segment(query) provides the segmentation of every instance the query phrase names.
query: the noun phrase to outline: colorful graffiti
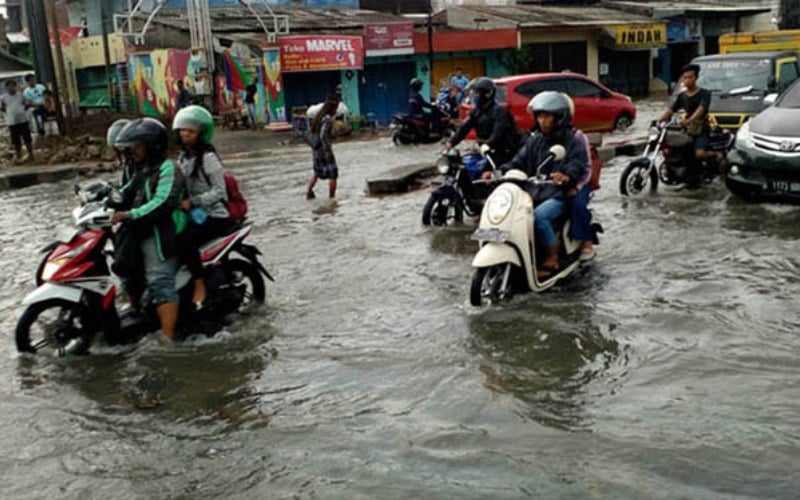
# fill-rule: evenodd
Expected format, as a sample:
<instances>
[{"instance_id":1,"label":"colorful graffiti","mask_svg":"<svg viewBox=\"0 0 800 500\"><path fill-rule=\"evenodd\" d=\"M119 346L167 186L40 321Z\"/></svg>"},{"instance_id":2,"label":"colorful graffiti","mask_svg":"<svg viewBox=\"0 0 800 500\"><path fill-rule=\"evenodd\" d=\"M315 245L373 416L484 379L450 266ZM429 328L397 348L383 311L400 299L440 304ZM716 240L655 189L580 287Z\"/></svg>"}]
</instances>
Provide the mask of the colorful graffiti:
<instances>
[{"instance_id":1,"label":"colorful graffiti","mask_svg":"<svg viewBox=\"0 0 800 500\"><path fill-rule=\"evenodd\" d=\"M284 90L281 69L280 53L279 48L264 50L263 63L265 72L264 87L267 99L267 107L270 115L271 121L279 121L283 122L287 121Z\"/></svg>"},{"instance_id":2,"label":"colorful graffiti","mask_svg":"<svg viewBox=\"0 0 800 500\"><path fill-rule=\"evenodd\" d=\"M194 57L187 51L158 49L148 53L130 54L128 68L138 111L144 115L155 117L173 117L177 109L177 81L183 81L186 88L195 93L203 88L201 82L197 81L202 64L202 60L198 57Z\"/></svg>"}]
</instances>

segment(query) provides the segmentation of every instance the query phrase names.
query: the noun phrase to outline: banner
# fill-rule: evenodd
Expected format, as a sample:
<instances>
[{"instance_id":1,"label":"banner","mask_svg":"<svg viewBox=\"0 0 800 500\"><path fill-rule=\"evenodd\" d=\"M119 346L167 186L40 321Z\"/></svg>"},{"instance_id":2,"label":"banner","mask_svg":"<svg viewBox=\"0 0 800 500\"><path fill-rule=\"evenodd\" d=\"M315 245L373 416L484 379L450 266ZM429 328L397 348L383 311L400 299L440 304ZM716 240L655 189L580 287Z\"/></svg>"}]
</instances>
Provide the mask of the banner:
<instances>
[{"instance_id":1,"label":"banner","mask_svg":"<svg viewBox=\"0 0 800 500\"><path fill-rule=\"evenodd\" d=\"M363 37L357 36L319 35L321 36L286 36L279 39L281 62L281 69L283 73L355 69L362 69L364 61Z\"/></svg>"},{"instance_id":2,"label":"banner","mask_svg":"<svg viewBox=\"0 0 800 500\"><path fill-rule=\"evenodd\" d=\"M639 49L662 48L666 47L667 39L667 30L666 25L662 23L656 24L613 25L605 27L615 33L615 48L620 49Z\"/></svg>"},{"instance_id":3,"label":"banner","mask_svg":"<svg viewBox=\"0 0 800 500\"><path fill-rule=\"evenodd\" d=\"M366 56L378 56L414 54L414 24L411 22L393 23L369 24L365 26L365 40Z\"/></svg>"}]
</instances>

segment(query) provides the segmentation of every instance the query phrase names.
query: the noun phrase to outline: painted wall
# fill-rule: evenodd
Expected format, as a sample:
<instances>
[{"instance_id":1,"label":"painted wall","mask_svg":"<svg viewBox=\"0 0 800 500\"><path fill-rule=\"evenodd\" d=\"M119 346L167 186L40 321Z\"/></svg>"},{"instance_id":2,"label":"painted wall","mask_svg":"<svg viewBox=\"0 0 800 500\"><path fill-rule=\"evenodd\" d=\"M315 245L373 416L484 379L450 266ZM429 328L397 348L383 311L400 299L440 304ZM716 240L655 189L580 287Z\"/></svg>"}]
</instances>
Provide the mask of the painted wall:
<instances>
[{"instance_id":1,"label":"painted wall","mask_svg":"<svg viewBox=\"0 0 800 500\"><path fill-rule=\"evenodd\" d=\"M263 64L265 77L264 82L264 98L265 110L269 112L270 121L279 121L283 122L287 121L287 113L285 103L285 93L281 71L280 52L278 48L265 50L263 54Z\"/></svg>"},{"instance_id":2,"label":"painted wall","mask_svg":"<svg viewBox=\"0 0 800 500\"><path fill-rule=\"evenodd\" d=\"M202 61L197 58L193 58L188 51L168 50L159 49L151 52L130 54L128 67L130 83L135 97L134 102L137 110L144 115L156 117L172 117L176 111L177 89L175 83L182 79L188 89L193 89Z\"/></svg>"}]
</instances>

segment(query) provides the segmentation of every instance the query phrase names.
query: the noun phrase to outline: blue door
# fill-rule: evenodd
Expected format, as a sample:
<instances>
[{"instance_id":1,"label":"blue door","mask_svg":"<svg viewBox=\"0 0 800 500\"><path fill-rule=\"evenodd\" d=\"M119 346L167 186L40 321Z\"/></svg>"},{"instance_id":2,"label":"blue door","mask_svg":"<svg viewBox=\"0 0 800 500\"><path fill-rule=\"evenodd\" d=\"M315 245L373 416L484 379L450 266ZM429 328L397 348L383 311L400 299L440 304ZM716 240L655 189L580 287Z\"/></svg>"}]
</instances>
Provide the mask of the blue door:
<instances>
[{"instance_id":1,"label":"blue door","mask_svg":"<svg viewBox=\"0 0 800 500\"><path fill-rule=\"evenodd\" d=\"M341 82L340 71L324 71L322 72L292 73L287 73L283 74L283 80L285 91L285 102L287 117L290 117L293 108L299 108L308 107L324 101L327 94L335 91L336 87Z\"/></svg>"},{"instance_id":2,"label":"blue door","mask_svg":"<svg viewBox=\"0 0 800 500\"><path fill-rule=\"evenodd\" d=\"M414 62L399 63L367 64L362 74L362 79L359 91L361 114L366 116L371 113L379 123L385 125L389 123L393 114L399 112L407 112L408 105L409 83L416 73Z\"/></svg>"}]
</instances>

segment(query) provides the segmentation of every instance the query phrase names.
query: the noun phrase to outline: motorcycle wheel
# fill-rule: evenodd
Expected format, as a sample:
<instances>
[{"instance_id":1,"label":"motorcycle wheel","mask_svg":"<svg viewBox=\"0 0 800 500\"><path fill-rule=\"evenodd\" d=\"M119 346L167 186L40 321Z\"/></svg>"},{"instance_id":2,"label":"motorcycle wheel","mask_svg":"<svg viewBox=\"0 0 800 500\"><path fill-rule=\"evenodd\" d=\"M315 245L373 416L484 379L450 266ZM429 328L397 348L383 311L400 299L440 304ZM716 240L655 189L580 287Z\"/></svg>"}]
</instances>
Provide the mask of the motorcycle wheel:
<instances>
[{"instance_id":1,"label":"motorcycle wheel","mask_svg":"<svg viewBox=\"0 0 800 500\"><path fill-rule=\"evenodd\" d=\"M422 224L428 226L432 224L436 226L444 226L448 224L450 220L459 223L463 222L463 209L458 203L454 203L448 198L441 198L431 195L427 201L423 209Z\"/></svg>"},{"instance_id":2,"label":"motorcycle wheel","mask_svg":"<svg viewBox=\"0 0 800 500\"><path fill-rule=\"evenodd\" d=\"M79 305L59 299L52 299L31 305L25 310L17 325L15 336L17 350L22 353L29 353L34 354L51 350L59 356L64 356L70 343L91 337L89 328ZM83 350L88 349L88 345L78 346Z\"/></svg>"},{"instance_id":3,"label":"motorcycle wheel","mask_svg":"<svg viewBox=\"0 0 800 500\"><path fill-rule=\"evenodd\" d=\"M470 291L470 301L471 305L478 307L482 306L485 298L490 303L497 303L499 300L504 273L505 269L508 264L501 264L490 267L477 268L473 275Z\"/></svg>"},{"instance_id":4,"label":"motorcycle wheel","mask_svg":"<svg viewBox=\"0 0 800 500\"><path fill-rule=\"evenodd\" d=\"M227 270L231 273L234 286L246 281L246 289L240 309L240 311L249 309L249 307L255 304L264 304L266 297L265 284L262 276L257 268L249 262L239 259L232 259L226 263Z\"/></svg>"},{"instance_id":5,"label":"motorcycle wheel","mask_svg":"<svg viewBox=\"0 0 800 500\"><path fill-rule=\"evenodd\" d=\"M402 130L398 129L392 132L392 137L391 135L392 142L396 145L405 145L410 143L410 139L402 133Z\"/></svg>"},{"instance_id":6,"label":"motorcycle wheel","mask_svg":"<svg viewBox=\"0 0 800 500\"><path fill-rule=\"evenodd\" d=\"M620 178L620 191L623 196L638 196L649 193L652 194L657 191L658 183L658 174L655 169L649 169L648 166L632 162L626 166Z\"/></svg>"}]
</instances>

